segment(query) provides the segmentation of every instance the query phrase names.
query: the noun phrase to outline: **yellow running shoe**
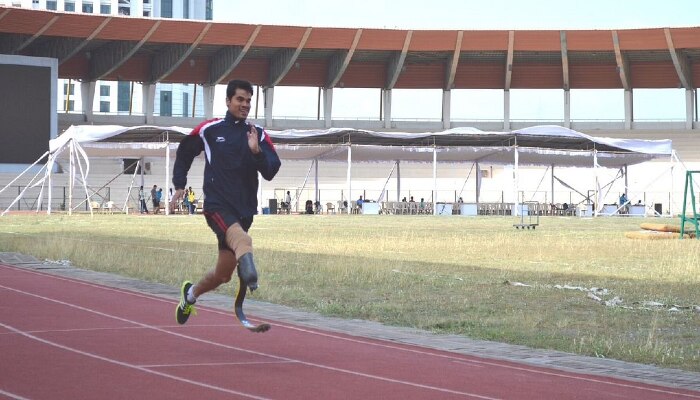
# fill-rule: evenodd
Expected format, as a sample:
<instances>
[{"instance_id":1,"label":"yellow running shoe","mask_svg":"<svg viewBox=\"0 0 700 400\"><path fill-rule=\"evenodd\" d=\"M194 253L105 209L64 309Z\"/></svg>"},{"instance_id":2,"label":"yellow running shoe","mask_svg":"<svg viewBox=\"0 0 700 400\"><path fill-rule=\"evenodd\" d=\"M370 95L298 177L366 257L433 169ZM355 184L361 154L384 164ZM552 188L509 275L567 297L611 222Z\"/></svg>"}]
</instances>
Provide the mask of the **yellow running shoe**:
<instances>
[{"instance_id":1,"label":"yellow running shoe","mask_svg":"<svg viewBox=\"0 0 700 400\"><path fill-rule=\"evenodd\" d=\"M196 315L196 311L194 306L194 302L190 303L187 299L187 294L190 288L193 284L189 281L184 281L181 288L181 299L176 309L176 317L177 323L182 325L186 323L190 315Z\"/></svg>"}]
</instances>

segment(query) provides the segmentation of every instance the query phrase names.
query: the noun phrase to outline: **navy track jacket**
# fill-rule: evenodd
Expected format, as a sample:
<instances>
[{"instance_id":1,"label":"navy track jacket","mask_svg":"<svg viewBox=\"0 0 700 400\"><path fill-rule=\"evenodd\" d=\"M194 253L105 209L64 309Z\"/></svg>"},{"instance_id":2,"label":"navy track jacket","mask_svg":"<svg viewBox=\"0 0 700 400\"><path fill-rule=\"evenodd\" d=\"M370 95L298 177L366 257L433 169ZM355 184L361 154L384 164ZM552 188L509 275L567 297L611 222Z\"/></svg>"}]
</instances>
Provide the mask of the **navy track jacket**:
<instances>
[{"instance_id":1,"label":"navy track jacket","mask_svg":"<svg viewBox=\"0 0 700 400\"><path fill-rule=\"evenodd\" d=\"M268 181L273 179L281 166L281 162L268 135L262 127L256 126L261 152L255 156L249 148L247 134L249 126L245 121L237 120L228 111L225 118L206 121L198 126L179 144L173 171L173 183L176 189L185 189L187 182L187 174L195 157L204 151L206 160L203 186L205 211L226 210L241 218L252 217L257 211L258 172Z\"/></svg>"}]
</instances>

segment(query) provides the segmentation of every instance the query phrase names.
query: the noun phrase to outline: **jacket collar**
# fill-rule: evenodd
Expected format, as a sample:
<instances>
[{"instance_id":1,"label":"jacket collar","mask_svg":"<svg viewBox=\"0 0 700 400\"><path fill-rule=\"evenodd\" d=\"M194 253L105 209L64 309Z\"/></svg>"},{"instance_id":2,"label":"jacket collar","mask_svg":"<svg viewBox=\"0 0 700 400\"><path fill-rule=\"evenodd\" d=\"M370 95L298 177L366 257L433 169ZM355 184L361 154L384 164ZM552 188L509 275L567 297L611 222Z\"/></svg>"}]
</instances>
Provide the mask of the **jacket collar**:
<instances>
[{"instance_id":1,"label":"jacket collar","mask_svg":"<svg viewBox=\"0 0 700 400\"><path fill-rule=\"evenodd\" d=\"M242 119L236 118L228 111L227 111L224 119L228 122L232 123L233 124L237 124L246 120Z\"/></svg>"}]
</instances>

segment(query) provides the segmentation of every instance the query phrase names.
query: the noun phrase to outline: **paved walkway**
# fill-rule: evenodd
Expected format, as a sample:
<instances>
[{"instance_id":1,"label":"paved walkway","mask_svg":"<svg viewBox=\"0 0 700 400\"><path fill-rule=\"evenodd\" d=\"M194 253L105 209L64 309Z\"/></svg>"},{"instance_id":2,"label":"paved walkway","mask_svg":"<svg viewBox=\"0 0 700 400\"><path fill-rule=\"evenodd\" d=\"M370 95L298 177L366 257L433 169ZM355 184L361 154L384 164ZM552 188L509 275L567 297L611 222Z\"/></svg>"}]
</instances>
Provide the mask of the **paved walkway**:
<instances>
[{"instance_id":1,"label":"paved walkway","mask_svg":"<svg viewBox=\"0 0 700 400\"><path fill-rule=\"evenodd\" d=\"M410 328L389 327L375 322L324 317L314 313L295 310L291 308L247 299L246 304L246 312L257 317L364 337L380 339L432 348L457 353L517 362L543 367L604 376L612 376L640 382L700 391L700 373L658 367L608 359L582 356L551 350L539 350L522 346L470 339L456 335L441 335ZM179 288L161 284L142 281L113 274L91 271L56 263L48 263L40 261L31 256L15 253L0 253L0 262L20 267L101 284L107 286L131 290L172 299L174 304L179 298ZM197 302L208 307L232 310L234 297L210 293Z\"/></svg>"}]
</instances>

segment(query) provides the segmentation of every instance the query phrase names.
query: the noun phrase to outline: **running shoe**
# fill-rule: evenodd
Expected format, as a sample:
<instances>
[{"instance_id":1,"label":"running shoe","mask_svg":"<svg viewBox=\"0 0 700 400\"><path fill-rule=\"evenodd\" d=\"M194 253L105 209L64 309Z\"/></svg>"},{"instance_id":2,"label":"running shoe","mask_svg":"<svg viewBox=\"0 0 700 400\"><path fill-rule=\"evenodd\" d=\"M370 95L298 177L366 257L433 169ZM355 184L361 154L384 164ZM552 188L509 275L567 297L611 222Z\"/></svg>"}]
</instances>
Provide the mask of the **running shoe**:
<instances>
[{"instance_id":1,"label":"running shoe","mask_svg":"<svg viewBox=\"0 0 700 400\"><path fill-rule=\"evenodd\" d=\"M184 281L181 288L181 299L176 309L176 317L177 323L182 325L186 323L190 315L197 313L194 306L194 302L190 303L187 299L187 294L190 288L193 284L189 281Z\"/></svg>"}]
</instances>

